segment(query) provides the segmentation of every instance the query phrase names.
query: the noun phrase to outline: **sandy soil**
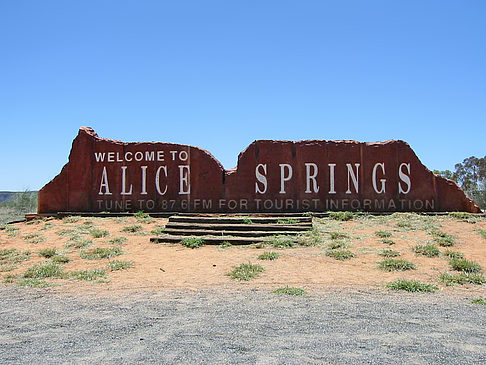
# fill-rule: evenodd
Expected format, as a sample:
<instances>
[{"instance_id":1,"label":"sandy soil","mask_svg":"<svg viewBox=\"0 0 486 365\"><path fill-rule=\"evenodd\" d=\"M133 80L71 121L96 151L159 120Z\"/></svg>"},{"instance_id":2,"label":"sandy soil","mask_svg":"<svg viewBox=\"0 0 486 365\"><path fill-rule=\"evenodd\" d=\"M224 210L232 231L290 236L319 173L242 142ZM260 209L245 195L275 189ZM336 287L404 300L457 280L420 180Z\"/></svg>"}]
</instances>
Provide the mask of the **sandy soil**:
<instances>
[{"instance_id":1,"label":"sandy soil","mask_svg":"<svg viewBox=\"0 0 486 365\"><path fill-rule=\"evenodd\" d=\"M134 217L126 218L94 218L54 219L14 224L0 231L0 250L15 248L21 251L31 251L30 259L16 264L14 269L5 263L0 266L2 276L17 276L12 283L4 283L0 285L14 285L30 266L49 260L38 255L40 249L55 248L72 260L63 266L65 271L105 268L110 260L131 261L134 268L117 271L107 271L108 282L89 282L70 279L46 279L56 291L93 291L110 293L126 290L201 289L272 289L288 285L304 288L312 292L340 287L359 289L382 288L389 282L398 279L413 279L438 285L444 292L475 297L486 297L486 286L471 285L447 287L439 281L439 274L452 271L446 258L442 256L431 258L418 255L412 250L416 245L434 241L430 229L436 229L451 235L456 239L453 247L439 247L442 252L448 249L461 252L468 259L476 262L486 269L486 239L480 234L480 230L486 230L486 218L475 218L469 222L449 216L432 217L413 214L396 214L384 217L361 217L343 223L326 218L314 218L314 227L323 241L316 246L276 249L271 247L259 248L255 246L235 246L224 248L217 246L206 246L196 249L187 248L181 245L150 244L151 231L166 224L167 219L154 219L147 223L141 222ZM383 259L378 252L388 248L399 251L402 259L409 260L417 265L417 269L404 272L385 272L377 268L377 263ZM325 255L328 244L332 241L329 232L339 232L348 235L344 240L356 257L344 262ZM235 266L249 262L262 265L265 271L256 278L247 282L235 281L227 275ZM80 252L87 249L118 246L126 253L110 259L88 260L80 258ZM66 244L74 233L92 241L89 248L67 248ZM257 260L258 255L269 250L278 252L280 257L273 261ZM87 229L94 227L109 231L108 237L93 238ZM394 244L386 245L375 231L389 231ZM123 231L124 227L142 225L142 231L132 233ZM127 239L124 244L116 244L109 241L121 236Z\"/></svg>"}]
</instances>

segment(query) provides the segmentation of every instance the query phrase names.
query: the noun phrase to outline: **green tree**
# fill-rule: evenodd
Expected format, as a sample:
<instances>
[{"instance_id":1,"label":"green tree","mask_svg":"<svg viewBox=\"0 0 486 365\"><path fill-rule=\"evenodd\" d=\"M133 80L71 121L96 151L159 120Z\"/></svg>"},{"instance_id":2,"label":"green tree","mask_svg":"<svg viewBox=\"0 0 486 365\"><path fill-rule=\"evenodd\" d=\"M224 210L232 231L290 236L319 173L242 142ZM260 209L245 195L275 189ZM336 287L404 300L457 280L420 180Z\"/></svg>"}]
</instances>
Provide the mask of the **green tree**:
<instances>
[{"instance_id":1,"label":"green tree","mask_svg":"<svg viewBox=\"0 0 486 365\"><path fill-rule=\"evenodd\" d=\"M455 165L455 171L453 175L454 180L456 180L469 197L475 201L482 209L486 209L486 156L482 158L478 158L473 156L463 160L463 162Z\"/></svg>"}]
</instances>

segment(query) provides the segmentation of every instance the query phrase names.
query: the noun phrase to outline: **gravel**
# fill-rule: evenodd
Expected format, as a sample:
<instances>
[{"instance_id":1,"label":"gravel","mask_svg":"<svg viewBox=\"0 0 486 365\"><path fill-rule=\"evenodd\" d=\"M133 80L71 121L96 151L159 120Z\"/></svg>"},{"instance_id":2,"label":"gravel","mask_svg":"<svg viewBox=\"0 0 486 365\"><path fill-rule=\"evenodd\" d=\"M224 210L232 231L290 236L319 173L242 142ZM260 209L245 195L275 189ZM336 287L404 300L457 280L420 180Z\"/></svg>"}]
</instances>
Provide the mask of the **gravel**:
<instances>
[{"instance_id":1,"label":"gravel","mask_svg":"<svg viewBox=\"0 0 486 365\"><path fill-rule=\"evenodd\" d=\"M122 291L102 296L91 294L69 295L49 289L28 289L12 287L0 287L0 364L30 363L35 364L130 364L137 363L178 364L401 364L451 364L486 363L486 307L470 303L467 299L441 294L415 294L380 291L348 292L344 290L307 295L302 297L280 296L264 290L231 291L227 290L176 291L127 293Z\"/></svg>"}]
</instances>

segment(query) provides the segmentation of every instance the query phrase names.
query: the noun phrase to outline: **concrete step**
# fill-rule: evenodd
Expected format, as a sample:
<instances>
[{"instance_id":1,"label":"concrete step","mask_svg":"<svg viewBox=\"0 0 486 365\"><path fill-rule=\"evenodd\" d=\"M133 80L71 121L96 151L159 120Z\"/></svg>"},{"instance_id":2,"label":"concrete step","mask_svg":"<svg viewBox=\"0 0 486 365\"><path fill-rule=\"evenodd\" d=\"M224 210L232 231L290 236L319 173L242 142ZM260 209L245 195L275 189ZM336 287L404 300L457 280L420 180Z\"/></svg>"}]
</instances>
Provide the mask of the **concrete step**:
<instances>
[{"instance_id":1,"label":"concrete step","mask_svg":"<svg viewBox=\"0 0 486 365\"><path fill-rule=\"evenodd\" d=\"M240 217L216 216L209 217L207 216L183 216L178 215L170 217L169 222L186 223L208 223L231 224L285 224L308 223L312 222L312 217L283 217L279 216L273 217L256 217L252 216L246 217L238 216Z\"/></svg>"},{"instance_id":2,"label":"concrete step","mask_svg":"<svg viewBox=\"0 0 486 365\"><path fill-rule=\"evenodd\" d=\"M246 245L263 242L270 241L271 239L267 237L229 237L207 236L197 237L199 238L203 238L206 245L218 245L224 242L228 242L233 245ZM150 238L150 242L155 243L180 243L184 239L188 237L184 236L179 236L167 235L163 236Z\"/></svg>"},{"instance_id":3,"label":"concrete step","mask_svg":"<svg viewBox=\"0 0 486 365\"><path fill-rule=\"evenodd\" d=\"M276 231L244 231L222 230L195 229L182 229L166 228L164 232L171 235L188 236L201 236L205 235L218 236L230 236L259 237L281 235L296 235L302 232L300 231L288 231L284 230Z\"/></svg>"},{"instance_id":4,"label":"concrete step","mask_svg":"<svg viewBox=\"0 0 486 365\"><path fill-rule=\"evenodd\" d=\"M204 229L222 231L256 231L254 230L263 231L306 231L312 229L312 223L282 224L221 224L213 223L209 224L197 223L173 223L169 221L166 226L166 228L175 229Z\"/></svg>"}]
</instances>

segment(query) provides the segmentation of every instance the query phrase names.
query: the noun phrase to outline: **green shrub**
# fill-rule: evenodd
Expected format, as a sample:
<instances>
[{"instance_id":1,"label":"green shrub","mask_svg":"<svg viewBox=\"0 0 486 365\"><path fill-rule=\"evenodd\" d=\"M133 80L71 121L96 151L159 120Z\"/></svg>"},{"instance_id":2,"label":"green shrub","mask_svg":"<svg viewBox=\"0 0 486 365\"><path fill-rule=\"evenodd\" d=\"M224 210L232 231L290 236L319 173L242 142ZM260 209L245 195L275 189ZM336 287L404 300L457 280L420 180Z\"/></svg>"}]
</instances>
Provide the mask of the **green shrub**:
<instances>
[{"instance_id":1,"label":"green shrub","mask_svg":"<svg viewBox=\"0 0 486 365\"><path fill-rule=\"evenodd\" d=\"M182 243L183 246L194 249L194 248L198 248L204 245L204 241L205 242L203 238L193 237L187 237L189 238L184 238L181 243Z\"/></svg>"},{"instance_id":2,"label":"green shrub","mask_svg":"<svg viewBox=\"0 0 486 365\"><path fill-rule=\"evenodd\" d=\"M262 254L260 254L257 258L260 260L275 260L279 258L279 253L269 251L271 252L266 252Z\"/></svg>"},{"instance_id":3,"label":"green shrub","mask_svg":"<svg viewBox=\"0 0 486 365\"><path fill-rule=\"evenodd\" d=\"M287 248L294 247L297 245L296 244L292 238L285 236L277 236L272 238L266 242L275 248Z\"/></svg>"},{"instance_id":4,"label":"green shrub","mask_svg":"<svg viewBox=\"0 0 486 365\"><path fill-rule=\"evenodd\" d=\"M428 244L424 245L419 245L415 246L414 251L417 254L422 255L428 257L436 257L440 255L440 251L435 245L431 244Z\"/></svg>"},{"instance_id":5,"label":"green shrub","mask_svg":"<svg viewBox=\"0 0 486 365\"><path fill-rule=\"evenodd\" d=\"M54 255L56 256L52 256L51 259L52 262L60 264L64 264L70 262L70 260L67 256L61 255Z\"/></svg>"},{"instance_id":6,"label":"green shrub","mask_svg":"<svg viewBox=\"0 0 486 365\"><path fill-rule=\"evenodd\" d=\"M476 304L482 305L486 305L486 299L480 298L475 298L471 300L471 303Z\"/></svg>"},{"instance_id":7,"label":"green shrub","mask_svg":"<svg viewBox=\"0 0 486 365\"><path fill-rule=\"evenodd\" d=\"M338 211L336 212L329 212L329 218L334 220L343 221L348 221L353 219L354 218L354 214L351 212L347 211L341 212L343 211Z\"/></svg>"},{"instance_id":8,"label":"green shrub","mask_svg":"<svg viewBox=\"0 0 486 365\"><path fill-rule=\"evenodd\" d=\"M484 229L482 229L478 228L477 231L482 238L486 239L486 230Z\"/></svg>"},{"instance_id":9,"label":"green shrub","mask_svg":"<svg viewBox=\"0 0 486 365\"><path fill-rule=\"evenodd\" d=\"M238 267L234 267L233 271L226 275L230 276L234 279L242 281L248 281L253 278L259 275L260 273L264 271L264 269L262 266L257 264L255 265L254 265L250 263L246 264L242 264Z\"/></svg>"},{"instance_id":10,"label":"green shrub","mask_svg":"<svg viewBox=\"0 0 486 365\"><path fill-rule=\"evenodd\" d=\"M142 226L140 225L130 225L132 226L127 226L123 227L122 231L125 232L127 232L134 233L142 230Z\"/></svg>"},{"instance_id":11,"label":"green shrub","mask_svg":"<svg viewBox=\"0 0 486 365\"><path fill-rule=\"evenodd\" d=\"M133 267L134 266L133 262L114 260L108 263L107 268L111 271L125 270Z\"/></svg>"},{"instance_id":12,"label":"green shrub","mask_svg":"<svg viewBox=\"0 0 486 365\"><path fill-rule=\"evenodd\" d=\"M478 263L461 258L454 258L449 260L449 263L454 270L469 273L476 273L481 272L481 267Z\"/></svg>"},{"instance_id":13,"label":"green shrub","mask_svg":"<svg viewBox=\"0 0 486 365\"><path fill-rule=\"evenodd\" d=\"M62 219L63 223L77 223L81 218L82 217L76 216L67 216Z\"/></svg>"},{"instance_id":14,"label":"green shrub","mask_svg":"<svg viewBox=\"0 0 486 365\"><path fill-rule=\"evenodd\" d=\"M145 224L151 223L155 220L149 216L149 214L142 212L144 211L140 211L136 213L135 212L134 216L138 222L143 223L147 223Z\"/></svg>"},{"instance_id":15,"label":"green shrub","mask_svg":"<svg viewBox=\"0 0 486 365\"><path fill-rule=\"evenodd\" d=\"M349 247L349 246L346 242L342 241L333 241L328 244L328 248L332 250L336 249L345 248Z\"/></svg>"},{"instance_id":16,"label":"green shrub","mask_svg":"<svg viewBox=\"0 0 486 365\"><path fill-rule=\"evenodd\" d=\"M85 248L93 244L92 240L84 238L77 234L70 237L70 239L65 244L66 249L67 248L77 248L75 249Z\"/></svg>"},{"instance_id":17,"label":"green shrub","mask_svg":"<svg viewBox=\"0 0 486 365\"><path fill-rule=\"evenodd\" d=\"M13 264L29 260L31 252L30 251L26 251L22 252L14 248L10 249L4 249L0 250L0 264L9 263Z\"/></svg>"},{"instance_id":18,"label":"green shrub","mask_svg":"<svg viewBox=\"0 0 486 365\"><path fill-rule=\"evenodd\" d=\"M54 248L45 248L47 249L43 249L38 252L39 256L47 258L51 258L51 257L56 255L57 254L57 250Z\"/></svg>"},{"instance_id":19,"label":"green shrub","mask_svg":"<svg viewBox=\"0 0 486 365\"><path fill-rule=\"evenodd\" d=\"M5 227L5 231L8 233L8 237L11 238L17 237L19 233L19 228L12 225L8 225Z\"/></svg>"},{"instance_id":20,"label":"green shrub","mask_svg":"<svg viewBox=\"0 0 486 365\"><path fill-rule=\"evenodd\" d=\"M109 232L106 230L101 229L94 227L89 230L89 232L93 238L100 238L104 237L109 236Z\"/></svg>"},{"instance_id":21,"label":"green shrub","mask_svg":"<svg viewBox=\"0 0 486 365\"><path fill-rule=\"evenodd\" d=\"M35 278L24 278L16 283L17 286L25 287L38 288L43 288L51 286L50 284L43 280Z\"/></svg>"},{"instance_id":22,"label":"green shrub","mask_svg":"<svg viewBox=\"0 0 486 365\"><path fill-rule=\"evenodd\" d=\"M411 223L407 221L398 221L397 224L398 227L411 230L413 227Z\"/></svg>"},{"instance_id":23,"label":"green shrub","mask_svg":"<svg viewBox=\"0 0 486 365\"><path fill-rule=\"evenodd\" d=\"M118 237L114 238L110 240L109 239L109 243L114 244L125 244L127 240L127 238L123 237Z\"/></svg>"},{"instance_id":24,"label":"green shrub","mask_svg":"<svg viewBox=\"0 0 486 365\"><path fill-rule=\"evenodd\" d=\"M338 260L347 260L356 257L356 255L349 250L345 249L332 249L326 251L326 256L328 256Z\"/></svg>"},{"instance_id":25,"label":"green shrub","mask_svg":"<svg viewBox=\"0 0 486 365\"><path fill-rule=\"evenodd\" d=\"M18 268L17 267L17 266L9 264L1 264L0 267L0 272L7 272L12 271Z\"/></svg>"},{"instance_id":26,"label":"green shrub","mask_svg":"<svg viewBox=\"0 0 486 365\"><path fill-rule=\"evenodd\" d=\"M307 294L307 293L304 289L293 287L286 286L286 287L279 288L273 291L274 294L282 295L301 296Z\"/></svg>"},{"instance_id":27,"label":"green shrub","mask_svg":"<svg viewBox=\"0 0 486 365\"><path fill-rule=\"evenodd\" d=\"M389 245L394 245L395 243L394 241L390 239L384 238L383 240L382 238L382 243Z\"/></svg>"},{"instance_id":28,"label":"green shrub","mask_svg":"<svg viewBox=\"0 0 486 365\"><path fill-rule=\"evenodd\" d=\"M55 263L51 262L41 264L32 266L23 274L23 278L30 278L41 279L53 277L62 278L64 275L62 267L61 267Z\"/></svg>"},{"instance_id":29,"label":"green shrub","mask_svg":"<svg viewBox=\"0 0 486 365\"><path fill-rule=\"evenodd\" d=\"M99 247L84 251L80 252L80 257L84 259L93 260L105 259L121 255L124 252L118 247L112 247L106 248Z\"/></svg>"},{"instance_id":30,"label":"green shrub","mask_svg":"<svg viewBox=\"0 0 486 365\"><path fill-rule=\"evenodd\" d=\"M318 230L314 228L312 229L299 234L297 237L298 244L302 246L306 246L306 247L319 245L322 241L322 237Z\"/></svg>"},{"instance_id":31,"label":"green shrub","mask_svg":"<svg viewBox=\"0 0 486 365\"><path fill-rule=\"evenodd\" d=\"M223 241L219 246L219 248L224 249L231 247L232 245L231 243L227 241Z\"/></svg>"},{"instance_id":32,"label":"green shrub","mask_svg":"<svg viewBox=\"0 0 486 365\"><path fill-rule=\"evenodd\" d=\"M243 223L246 224L253 224L253 222L250 218L246 217L242 219Z\"/></svg>"},{"instance_id":33,"label":"green shrub","mask_svg":"<svg viewBox=\"0 0 486 365\"><path fill-rule=\"evenodd\" d=\"M443 253L443 255L449 258L457 259L461 259L465 257L464 256L462 253L455 251L449 250L445 250Z\"/></svg>"},{"instance_id":34,"label":"green shrub","mask_svg":"<svg viewBox=\"0 0 486 365\"><path fill-rule=\"evenodd\" d=\"M455 240L452 236L448 235L446 236L438 237L434 237L434 241L440 246L445 247L449 247L454 245L455 241Z\"/></svg>"},{"instance_id":35,"label":"green shrub","mask_svg":"<svg viewBox=\"0 0 486 365\"><path fill-rule=\"evenodd\" d=\"M165 227L157 227L157 228L151 231L151 233L157 236L163 235L165 233L164 230L165 232Z\"/></svg>"},{"instance_id":36,"label":"green shrub","mask_svg":"<svg viewBox=\"0 0 486 365\"><path fill-rule=\"evenodd\" d=\"M486 283L486 280L481 273L468 273L462 272L458 274L453 274L447 273L441 274L439 278L445 285L450 286L457 284L461 285L468 284L481 285Z\"/></svg>"},{"instance_id":37,"label":"green shrub","mask_svg":"<svg viewBox=\"0 0 486 365\"><path fill-rule=\"evenodd\" d=\"M391 232L387 231L377 231L376 230L375 235L381 238L388 238L392 236Z\"/></svg>"},{"instance_id":38,"label":"green shrub","mask_svg":"<svg viewBox=\"0 0 486 365\"><path fill-rule=\"evenodd\" d=\"M331 239L333 240L340 239L344 239L349 238L349 235L345 234L346 233L334 232L329 232L330 236Z\"/></svg>"},{"instance_id":39,"label":"green shrub","mask_svg":"<svg viewBox=\"0 0 486 365\"><path fill-rule=\"evenodd\" d=\"M106 278L106 271L103 269L91 269L93 270L88 270L74 271L69 273L70 277L76 280L93 281L104 278Z\"/></svg>"},{"instance_id":40,"label":"green shrub","mask_svg":"<svg viewBox=\"0 0 486 365\"><path fill-rule=\"evenodd\" d=\"M425 283L413 280L397 280L387 284L387 288L394 290L402 290L410 292L435 292L439 288L432 284Z\"/></svg>"},{"instance_id":41,"label":"green shrub","mask_svg":"<svg viewBox=\"0 0 486 365\"><path fill-rule=\"evenodd\" d=\"M299 221L295 219L278 219L277 222L277 224L294 224L299 223Z\"/></svg>"},{"instance_id":42,"label":"green shrub","mask_svg":"<svg viewBox=\"0 0 486 365\"><path fill-rule=\"evenodd\" d=\"M382 261L378 263L378 267L383 270L388 272L395 271L404 271L414 269L416 269L416 265L413 263L405 260L399 259L393 259L389 258L389 259L382 260Z\"/></svg>"},{"instance_id":43,"label":"green shrub","mask_svg":"<svg viewBox=\"0 0 486 365\"><path fill-rule=\"evenodd\" d=\"M400 256L400 252L396 251L397 250L388 249L384 249L378 254L381 256L388 258L396 257Z\"/></svg>"}]
</instances>

